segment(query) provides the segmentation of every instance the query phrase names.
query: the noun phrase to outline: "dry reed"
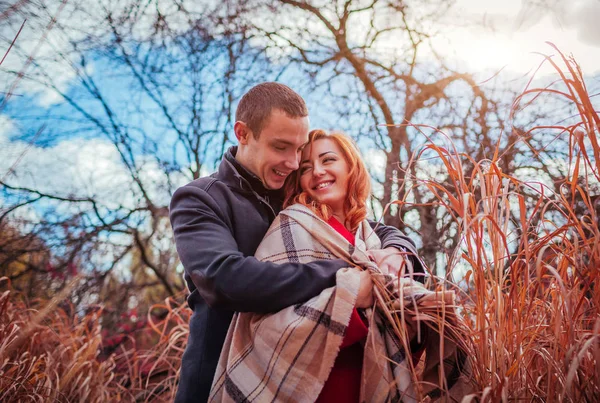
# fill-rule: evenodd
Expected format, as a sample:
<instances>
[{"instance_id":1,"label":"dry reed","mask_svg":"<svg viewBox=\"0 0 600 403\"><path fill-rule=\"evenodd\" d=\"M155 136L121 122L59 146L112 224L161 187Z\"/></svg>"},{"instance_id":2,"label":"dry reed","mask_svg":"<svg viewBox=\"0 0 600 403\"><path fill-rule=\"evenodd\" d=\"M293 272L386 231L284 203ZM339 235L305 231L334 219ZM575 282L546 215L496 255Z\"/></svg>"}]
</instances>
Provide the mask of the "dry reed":
<instances>
[{"instance_id":1,"label":"dry reed","mask_svg":"<svg viewBox=\"0 0 600 403\"><path fill-rule=\"evenodd\" d=\"M92 312L80 318L71 314L69 309L58 308L61 298L57 298L40 306L40 310L33 309L38 303L32 302L27 303L7 289L0 297L0 401L6 402L19 401L52 401L63 402L78 401L103 402L111 400L110 390L109 386L113 378L114 361L110 359L102 362L98 360L101 346L99 319L100 311ZM1 278L2 283L8 279Z\"/></svg>"},{"instance_id":2,"label":"dry reed","mask_svg":"<svg viewBox=\"0 0 600 403\"><path fill-rule=\"evenodd\" d=\"M598 214L600 210L600 147L598 143L600 119L591 102L580 70L574 60L567 58L557 48L559 62L549 57L545 61L554 65L562 80L553 87L528 89L514 102L513 113L517 113L539 100L540 95L564 98L578 109L577 121L567 126L547 126L533 128L522 136L527 137L549 130L557 130L569 146L568 174L555 189L539 182L522 180L504 173L499 167L500 151L490 160L476 161L451 147L445 148L433 143L427 144L422 151L434 154L442 163L451 186L444 186L440 181L412 178L412 186L422 186L432 193L457 224L461 241L454 263L446 269L451 273L457 265L468 266L465 277L466 288L460 303L470 339L465 343L478 392L466 397L464 401L530 401L591 402L600 401L600 293L598 282L600 266L600 238ZM474 167L472 177L465 177L464 160Z\"/></svg>"}]
</instances>

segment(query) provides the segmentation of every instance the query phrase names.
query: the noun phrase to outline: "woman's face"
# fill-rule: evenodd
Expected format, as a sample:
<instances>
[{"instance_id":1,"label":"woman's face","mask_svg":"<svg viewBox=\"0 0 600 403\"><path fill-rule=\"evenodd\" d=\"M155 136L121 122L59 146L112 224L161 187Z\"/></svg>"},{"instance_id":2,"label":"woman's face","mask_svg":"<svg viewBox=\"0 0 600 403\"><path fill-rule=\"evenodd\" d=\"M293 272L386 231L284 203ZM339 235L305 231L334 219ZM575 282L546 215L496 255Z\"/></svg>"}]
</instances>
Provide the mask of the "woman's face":
<instances>
[{"instance_id":1,"label":"woman's face","mask_svg":"<svg viewBox=\"0 0 600 403\"><path fill-rule=\"evenodd\" d=\"M303 191L307 192L312 199L320 203L329 205L333 210L334 213L343 213L343 207L347 194L349 171L349 166L339 146L334 140L326 138L316 140L303 149L300 167L300 185Z\"/></svg>"}]
</instances>

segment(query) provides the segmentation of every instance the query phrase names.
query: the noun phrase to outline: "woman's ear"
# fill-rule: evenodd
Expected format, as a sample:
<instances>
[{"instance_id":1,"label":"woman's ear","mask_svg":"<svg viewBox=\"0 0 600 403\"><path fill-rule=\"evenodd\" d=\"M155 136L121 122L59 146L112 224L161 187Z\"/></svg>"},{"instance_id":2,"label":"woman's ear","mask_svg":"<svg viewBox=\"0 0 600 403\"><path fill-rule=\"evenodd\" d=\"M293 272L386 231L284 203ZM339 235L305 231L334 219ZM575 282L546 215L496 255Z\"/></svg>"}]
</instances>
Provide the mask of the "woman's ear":
<instances>
[{"instance_id":1,"label":"woman's ear","mask_svg":"<svg viewBox=\"0 0 600 403\"><path fill-rule=\"evenodd\" d=\"M234 125L234 131L239 144L244 145L248 144L249 137L253 135L251 130L249 128L244 122L240 121L236 121Z\"/></svg>"}]
</instances>

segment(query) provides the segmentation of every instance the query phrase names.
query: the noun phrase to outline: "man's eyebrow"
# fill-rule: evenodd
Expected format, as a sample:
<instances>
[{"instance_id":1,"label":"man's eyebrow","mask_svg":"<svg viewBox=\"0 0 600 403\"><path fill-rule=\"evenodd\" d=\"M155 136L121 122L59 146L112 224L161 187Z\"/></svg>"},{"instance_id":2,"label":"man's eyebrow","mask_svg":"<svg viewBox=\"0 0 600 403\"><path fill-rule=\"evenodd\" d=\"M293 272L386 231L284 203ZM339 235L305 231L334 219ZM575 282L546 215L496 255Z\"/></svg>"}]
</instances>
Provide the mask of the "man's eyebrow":
<instances>
[{"instance_id":1,"label":"man's eyebrow","mask_svg":"<svg viewBox=\"0 0 600 403\"><path fill-rule=\"evenodd\" d=\"M318 158L320 158L325 155L329 153L331 153L337 155L334 151L328 151L324 152L318 155ZM311 161L307 160L309 159L301 161L301 164L307 163Z\"/></svg>"},{"instance_id":2,"label":"man's eyebrow","mask_svg":"<svg viewBox=\"0 0 600 403\"><path fill-rule=\"evenodd\" d=\"M292 142L284 139L279 139L275 138L277 139L273 139L273 143L277 143L287 145L293 146L296 145ZM303 144L302 146L304 146Z\"/></svg>"}]
</instances>

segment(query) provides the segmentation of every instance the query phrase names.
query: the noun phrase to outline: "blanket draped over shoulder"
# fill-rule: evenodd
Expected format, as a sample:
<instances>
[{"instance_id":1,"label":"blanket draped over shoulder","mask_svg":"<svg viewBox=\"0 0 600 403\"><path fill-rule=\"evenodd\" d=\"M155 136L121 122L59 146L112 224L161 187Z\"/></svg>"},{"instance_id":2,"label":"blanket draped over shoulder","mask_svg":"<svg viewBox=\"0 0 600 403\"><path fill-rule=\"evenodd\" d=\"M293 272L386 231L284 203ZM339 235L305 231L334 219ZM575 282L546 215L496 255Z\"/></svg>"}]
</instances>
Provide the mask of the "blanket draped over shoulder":
<instances>
[{"instance_id":1,"label":"blanket draped over shoulder","mask_svg":"<svg viewBox=\"0 0 600 403\"><path fill-rule=\"evenodd\" d=\"M356 301L360 281L359 269L366 269L383 278L396 301L387 301L387 309L374 308L365 311L370 326L365 346L361 382L361 402L416 401L426 395L434 398L442 396L458 399L467 393L464 370L465 357L461 349L447 337L440 337L440 325L422 326L433 313L444 310L444 317L452 318L454 295L450 292L430 292L418 282L405 278L391 280L391 276L385 276L369 258L367 251L381 248L380 241L365 220L358 229L354 247L334 229L305 206L295 205L282 211L270 228L255 255L259 260L275 262L297 262L306 263L316 260L341 258L349 262L348 267L337 272L335 286L304 303L289 307L273 314L236 313L229 328L213 383L209 402L315 402L328 377L337 356ZM408 336L403 341L398 337L388 313L394 309L402 311L402 332ZM425 347L425 362L419 371L415 371L410 352ZM409 259L405 259L405 264L410 265Z\"/></svg>"}]
</instances>

